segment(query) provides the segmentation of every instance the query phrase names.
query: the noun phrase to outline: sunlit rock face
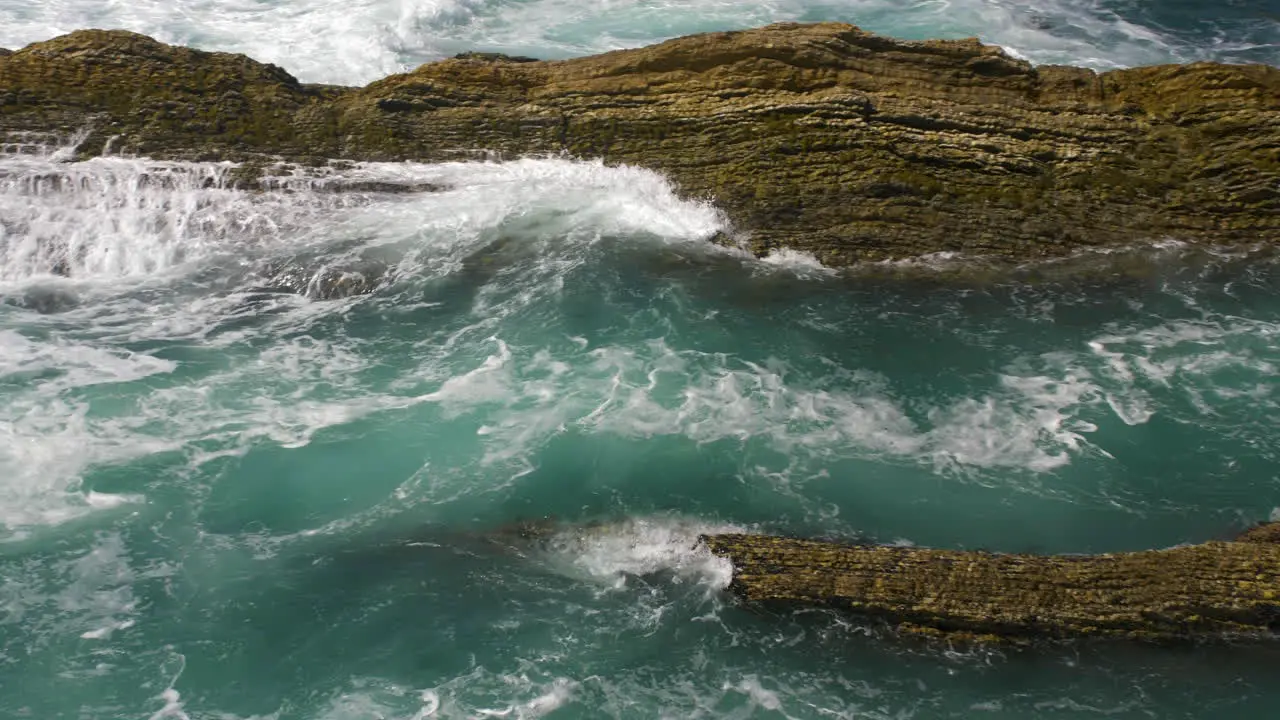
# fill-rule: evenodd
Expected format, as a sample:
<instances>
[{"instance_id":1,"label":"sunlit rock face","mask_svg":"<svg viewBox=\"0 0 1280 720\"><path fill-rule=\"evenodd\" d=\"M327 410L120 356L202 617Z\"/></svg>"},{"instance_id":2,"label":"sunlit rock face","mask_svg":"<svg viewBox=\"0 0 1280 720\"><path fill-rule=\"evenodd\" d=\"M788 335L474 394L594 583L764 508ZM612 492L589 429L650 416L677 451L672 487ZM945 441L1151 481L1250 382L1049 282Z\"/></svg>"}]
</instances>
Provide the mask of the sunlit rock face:
<instances>
[{"instance_id":1,"label":"sunlit rock face","mask_svg":"<svg viewBox=\"0 0 1280 720\"><path fill-rule=\"evenodd\" d=\"M887 620L910 633L996 640L1048 637L1108 636L1151 640L1198 636L1273 637L1280 629L1280 523L1255 527L1235 542L1216 542L1132 553L1042 556L883 546L854 546L758 535L730 534L704 537L712 552L732 560L735 576L730 588L750 601L830 605Z\"/></svg>"},{"instance_id":2,"label":"sunlit rock face","mask_svg":"<svg viewBox=\"0 0 1280 720\"><path fill-rule=\"evenodd\" d=\"M563 153L662 170L686 197L708 198L727 212L736 232L759 256L783 246L811 254L830 266L947 251L1018 258L1060 255L1082 247L1165 239L1226 243L1268 241L1280 234L1280 69L1259 65L1168 65L1105 72L1059 66L1033 66L974 40L907 42L876 36L844 23L773 25L753 30L694 35L643 48L555 62L472 52L356 88L302 84L281 68L236 55L195 51L121 31L81 31L26 47L0 61L0 133L89 131L77 153L128 152L159 158L206 159L278 156L313 164L325 159L444 161Z\"/></svg>"}]
</instances>

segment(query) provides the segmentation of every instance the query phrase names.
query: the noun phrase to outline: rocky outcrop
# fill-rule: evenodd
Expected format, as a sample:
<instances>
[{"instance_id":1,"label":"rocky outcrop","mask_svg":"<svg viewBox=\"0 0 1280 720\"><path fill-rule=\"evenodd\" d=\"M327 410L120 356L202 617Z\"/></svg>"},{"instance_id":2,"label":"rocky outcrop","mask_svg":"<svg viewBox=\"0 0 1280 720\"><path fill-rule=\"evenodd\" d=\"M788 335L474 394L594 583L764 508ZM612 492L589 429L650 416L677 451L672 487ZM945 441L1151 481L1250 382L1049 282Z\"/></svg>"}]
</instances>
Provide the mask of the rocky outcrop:
<instances>
[{"instance_id":1,"label":"rocky outcrop","mask_svg":"<svg viewBox=\"0 0 1280 720\"><path fill-rule=\"evenodd\" d=\"M1280 634L1280 523L1256 527L1232 542L1215 542L1150 551L1087 556L1041 556L881 546L854 546L759 535L715 535L702 538L712 552L731 559L735 569L730 590L750 601L771 604L821 604L885 620L907 632L956 638L1000 639L1111 636L1156 640L1195 637L1272 638Z\"/></svg>"},{"instance_id":2,"label":"rocky outcrop","mask_svg":"<svg viewBox=\"0 0 1280 720\"><path fill-rule=\"evenodd\" d=\"M356 89L301 84L284 70L239 56L174 47L121 31L82 31L29 46L0 59L0 132L10 137L90 128L81 155L118 151L168 158L286 159L317 163L329 158L433 161L553 153L644 166L666 173L686 196L712 199L760 253L781 245L812 252L830 265L948 250L1022 258L1060 255L1082 246L1170 238L1194 242L1270 242L1280 236L1280 68L1202 63L1096 73L1071 67L1034 67L974 40L908 42L879 37L845 24L822 23L690 36L644 48L550 63L472 52Z\"/></svg>"},{"instance_id":3,"label":"rocky outcrop","mask_svg":"<svg viewBox=\"0 0 1280 720\"><path fill-rule=\"evenodd\" d=\"M1240 535L1236 540L1242 542L1265 543L1271 543L1280 544L1280 522L1270 522L1266 523L1261 523L1251 528Z\"/></svg>"}]
</instances>

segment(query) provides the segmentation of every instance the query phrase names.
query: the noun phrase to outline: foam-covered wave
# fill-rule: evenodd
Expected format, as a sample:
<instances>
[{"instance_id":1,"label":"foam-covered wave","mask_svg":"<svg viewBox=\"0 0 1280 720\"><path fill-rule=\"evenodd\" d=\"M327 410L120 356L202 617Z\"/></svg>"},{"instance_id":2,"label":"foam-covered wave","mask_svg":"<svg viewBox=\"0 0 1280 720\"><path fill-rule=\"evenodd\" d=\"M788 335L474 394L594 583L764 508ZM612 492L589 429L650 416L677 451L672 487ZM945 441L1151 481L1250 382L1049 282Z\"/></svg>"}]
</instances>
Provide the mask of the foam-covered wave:
<instances>
[{"instance_id":1,"label":"foam-covered wave","mask_svg":"<svg viewBox=\"0 0 1280 720\"><path fill-rule=\"evenodd\" d=\"M14 293L18 307L0 305L0 408L1 532L20 533L33 526L57 524L140 496L110 496L81 487L82 477L92 469L162 452L188 452L192 466L266 442L285 447L304 447L317 432L380 411L471 395L488 370L472 368L423 397L404 392L405 378L370 386L364 379L378 364L358 342L314 339L317 328L346 312L348 304L312 303L298 297L252 295L259 268L283 257L312 268L340 267L374 253L421 283L461 276L494 296L494 312L477 329L499 322L510 309L543 299L602 237L637 236L648 242L698 246L723 223L715 208L678 198L660 174L593 162L528 159L510 163L370 164L278 174L264 179L264 191L235 188L225 164L164 163L111 157L71 164L48 152L10 156L0 161L0 297ZM179 364L137 347L194 342L202 349L235 357L231 370L213 365L194 382L169 378ZM90 296L82 304L36 305L36 311L60 310L71 331L51 335L28 305L31 284L54 282L75 284ZM122 413L103 415L85 396L91 388L104 388L127 401ZM429 192L345 191L343 188L430 187ZM510 256L472 256L496 241ZM448 365L428 368L429 376L452 378ZM157 279L140 297L136 279ZM209 272L228 281L208 284Z\"/></svg>"},{"instance_id":2,"label":"foam-covered wave","mask_svg":"<svg viewBox=\"0 0 1280 720\"><path fill-rule=\"evenodd\" d=\"M103 156L83 162L64 162L58 151L0 156L0 284L54 277L89 280L152 276L214 258L236 263L229 255L260 252L284 241L298 242L306 237L307 221L366 199L356 194L343 195L321 192L325 178L285 178L267 192L249 192L235 187L232 163L180 163Z\"/></svg>"},{"instance_id":3,"label":"foam-covered wave","mask_svg":"<svg viewBox=\"0 0 1280 720\"><path fill-rule=\"evenodd\" d=\"M172 364L151 357L59 341L36 343L11 330L0 330L0 388L27 379L36 380L36 387L28 392L3 392L0 407L0 527L0 540L21 537L30 526L59 524L98 510L141 501L140 496L100 493L80 487L81 474L95 463L115 463L175 448L173 441L137 434L133 421L112 419L100 420L90 419L88 403L66 397L63 393L78 387L126 382L172 370Z\"/></svg>"},{"instance_id":4,"label":"foam-covered wave","mask_svg":"<svg viewBox=\"0 0 1280 720\"><path fill-rule=\"evenodd\" d=\"M1054 659L1012 695L1003 674L918 647L899 652L864 625L820 612L753 616L723 611L730 567L697 542L702 533L748 530L1029 552L1100 552L1200 540L1276 512L1280 264L1264 253L1192 258L1176 249L1130 274L1070 282L1041 276L1033 283L833 272L802 252L778 251L762 262L705 242L724 225L713 207L683 199L656 173L565 160L283 169L252 192L220 180L221 168L106 158L96 164L32 155L0 166L49 190L14 189L5 210L38 218L86 205L80 218L183 217L183 197L204 198L214 215L262 212L277 224L243 232L190 222L192 236L141 223L132 243L105 231L89 239L142 255L194 237L195 255L130 267L79 264L67 279L19 275L0 283L0 662L15 679L0 697L0 715L69 716L401 718L607 716L909 716L925 708L963 717L975 711L1175 714L1182 708L1238 698L1242 686L1267 688L1266 662L1197 663L1195 672L1073 655L1067 686ZM257 265L340 266L378 260L387 274L370 294L327 300L262 289ZM42 282L72 288L80 300L39 310L9 300ZM508 521L528 517L623 518L561 526ZM49 242L82 230L68 218Z\"/></svg>"},{"instance_id":5,"label":"foam-covered wave","mask_svg":"<svg viewBox=\"0 0 1280 720\"><path fill-rule=\"evenodd\" d=\"M0 156L0 283L63 276L78 280L148 276L214 259L234 265L254 255L263 256L344 236L377 235L375 246L404 241L438 245L453 235L464 244L477 240L482 232L527 217L552 231L581 226L603 234L646 232L658 236L706 237L723 223L713 208L678 200L663 177L646 170L564 160L524 160L508 163L389 164L365 163L345 168L299 169L262 178L260 191L237 188L231 163L185 163L106 157L68 164L54 151ZM425 193L407 200L397 188Z\"/></svg>"},{"instance_id":6,"label":"foam-covered wave","mask_svg":"<svg viewBox=\"0 0 1280 720\"><path fill-rule=\"evenodd\" d=\"M84 164L26 155L2 161L13 193L0 196L17 215L42 221L50 248L68 237L147 261L115 266L82 261L71 275L101 284L92 300L53 318L1 305L0 398L3 523L10 535L145 498L146 492L101 493L81 483L94 468L175 452L193 469L214 458L245 455L259 445L302 449L320 433L390 411L449 425L456 435L440 453L450 468L429 491L449 497L487 491L468 480L467 473L489 474L493 483L512 483L535 469L549 444L566 434L750 449L773 458L745 471L756 478L817 477L834 463L879 461L992 483L1059 471L1078 460L1108 457L1094 435L1109 420L1140 426L1159 414L1190 422L1239 405L1241 393L1252 392L1256 409L1273 407L1264 377L1280 363L1262 339L1274 335L1274 323L1226 315L1162 325L1126 322L1070 348L1006 358L947 394L915 399L868 357L803 356L771 345L759 351L716 350L719 318L738 311L716 294L741 282L745 301L764 288L794 285L803 308L841 280L802 253L780 252L758 263L704 242L724 224L714 207L681 199L655 172L591 162L528 159L509 163L369 164L280 174L262 191L244 192L225 182L225 167L104 158ZM246 262L254 255L336 265L374 253L391 265L392 285L370 298L324 303L286 295L257 296L249 280L192 288L187 268ZM416 336L378 341L344 334L348 315L368 324L406 317ZM841 310L817 306L799 325L828 336L862 337ZM112 283L128 273L168 272L175 281L138 293ZM183 220L186 236L172 234L191 201L211 224ZM40 278L34 260L23 268L9 287ZM27 229L5 250L17 259L35 230ZM127 233L96 217L141 218ZM193 237L194 259L164 259ZM92 396L113 396L111 413L96 412ZM430 190L383 193L379 184ZM598 313L603 297L617 317ZM251 215L265 224L235 225Z\"/></svg>"},{"instance_id":7,"label":"foam-covered wave","mask_svg":"<svg viewBox=\"0 0 1280 720\"><path fill-rule=\"evenodd\" d=\"M751 27L779 21L844 20L883 34L912 38L976 36L1034 61L1080 64L1101 68L1204 59L1277 63L1280 59L1280 24L1276 12L1247 3L1192 5L1151 0L1050 0L1034 3L1005 0L775 0L732 4L721 0L632 0L595 4L561 0L276 0L268 3L208 2L201 0L143 0L106 6L94 0L68 0L36 4L15 0L0 1L0 46L18 46L84 27L119 27L152 35L164 41L245 54L281 65L308 81L359 84L463 50L495 50L555 59L647 44L688 33Z\"/></svg>"},{"instance_id":8,"label":"foam-covered wave","mask_svg":"<svg viewBox=\"0 0 1280 720\"><path fill-rule=\"evenodd\" d=\"M676 516L650 516L567 527L555 533L548 542L548 549L559 565L571 572L616 587L625 585L627 576L643 576L664 573L705 581L710 588L721 589L726 588L732 579L733 567L727 559L712 554L699 538L706 534L745 532L744 528L735 525L710 523Z\"/></svg>"}]
</instances>

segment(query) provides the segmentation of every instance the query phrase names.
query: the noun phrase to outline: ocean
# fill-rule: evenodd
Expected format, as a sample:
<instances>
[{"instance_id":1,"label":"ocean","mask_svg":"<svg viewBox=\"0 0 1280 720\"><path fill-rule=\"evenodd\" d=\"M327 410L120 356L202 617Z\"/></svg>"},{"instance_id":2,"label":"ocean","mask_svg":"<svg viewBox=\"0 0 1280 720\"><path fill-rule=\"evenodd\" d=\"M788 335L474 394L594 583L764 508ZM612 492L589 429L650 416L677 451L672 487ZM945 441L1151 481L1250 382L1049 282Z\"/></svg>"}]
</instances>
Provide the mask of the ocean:
<instances>
[{"instance_id":1,"label":"ocean","mask_svg":"<svg viewBox=\"0 0 1280 720\"><path fill-rule=\"evenodd\" d=\"M767 611L738 604L725 591L733 569L697 545L698 534L726 530L1009 552L1109 552L1219 539L1280 513L1280 260L1273 247L1195 248L1171 239L993 273L977 258L941 255L835 271L794 250L759 258L710 241L727 223L714 205L679 197L661 174L579 158L437 164L377 163L280 179L266 192L234 190L227 165L110 157L67 163L66 146L35 151L0 155L0 718L362 719L367 718L1263 718L1280 716L1280 647L1082 642L1024 648L944 645L902 639L875 622L821 610ZM0 0L0 47L14 48L82 27L115 27L280 64L305 81L357 84L467 49L557 58L641 45L677 35L791 20L840 20L906 38L977 36L1027 60L1108 68L1199 59L1280 64L1280 2L1103 0L714 1L394 0ZM270 290L263 278L284 268L314 285L352 268L377 281L375 292L336 299Z\"/></svg>"}]
</instances>

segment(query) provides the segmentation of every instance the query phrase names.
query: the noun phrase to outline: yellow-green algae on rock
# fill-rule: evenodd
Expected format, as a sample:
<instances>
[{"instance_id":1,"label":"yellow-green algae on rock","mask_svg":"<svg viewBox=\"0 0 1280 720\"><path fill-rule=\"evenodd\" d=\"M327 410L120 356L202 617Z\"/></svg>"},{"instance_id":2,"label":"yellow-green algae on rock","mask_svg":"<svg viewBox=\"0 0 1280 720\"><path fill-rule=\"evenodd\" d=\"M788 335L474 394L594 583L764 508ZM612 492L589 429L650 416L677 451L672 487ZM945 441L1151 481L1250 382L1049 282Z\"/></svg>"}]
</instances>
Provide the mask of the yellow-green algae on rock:
<instances>
[{"instance_id":1,"label":"yellow-green algae on rock","mask_svg":"<svg viewBox=\"0 0 1280 720\"><path fill-rule=\"evenodd\" d=\"M775 24L754 30L700 34L637 49L548 63L477 52L437 62L357 88L301 84L281 68L234 55L175 47L124 31L79 31L0 56L0 142L89 128L80 156L111 150L160 158L321 161L326 159L435 161L554 154L632 164L662 171L686 195L718 204L759 254L781 245L811 252L830 265L951 250L1021 259L1060 255L1084 246L1171 238L1191 242L1271 242L1280 236L1280 68L1203 63L1136 68L1098 74L1081 68L1030 65L974 40L907 42L872 35L846 23Z\"/></svg>"},{"instance_id":2,"label":"yellow-green algae on rock","mask_svg":"<svg viewBox=\"0 0 1280 720\"><path fill-rule=\"evenodd\" d=\"M1263 524L1230 542L1217 541L1166 549L1112 554L1043 556L889 546L857 546L771 536L738 534L710 535L702 539L713 553L728 558L735 568L730 590L750 602L829 605L885 620L907 631L952 637L1007 638L1114 636L1157 640L1196 637L1274 638L1280 631L1280 524Z\"/></svg>"}]
</instances>

